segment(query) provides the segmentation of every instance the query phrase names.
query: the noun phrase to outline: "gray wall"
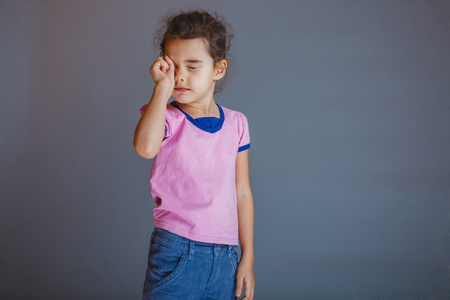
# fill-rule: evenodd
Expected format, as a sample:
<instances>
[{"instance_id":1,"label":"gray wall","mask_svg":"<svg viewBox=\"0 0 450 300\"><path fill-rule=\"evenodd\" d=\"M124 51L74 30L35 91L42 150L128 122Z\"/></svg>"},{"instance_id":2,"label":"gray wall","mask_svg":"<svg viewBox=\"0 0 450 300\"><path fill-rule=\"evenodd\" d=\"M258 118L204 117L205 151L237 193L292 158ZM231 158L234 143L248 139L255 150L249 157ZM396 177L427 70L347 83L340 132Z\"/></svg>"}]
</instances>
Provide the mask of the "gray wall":
<instances>
[{"instance_id":1,"label":"gray wall","mask_svg":"<svg viewBox=\"0 0 450 300\"><path fill-rule=\"evenodd\" d=\"M450 295L450 5L448 1L205 1L190 1L193 7L212 9L226 16L236 31L233 50L235 60L233 76L224 91L215 98L218 104L247 114L251 131L250 170L255 206L255 299L448 299ZM160 14L177 7L188 8L184 1L1 1L0 6L0 125L1 226L0 299L139 299L145 272L149 237L153 229L152 210L155 206L150 194L149 179L151 163L135 154L132 142L134 130L140 116L137 110L151 98L153 83L148 70L158 53L152 46L152 36Z\"/></svg>"}]
</instances>

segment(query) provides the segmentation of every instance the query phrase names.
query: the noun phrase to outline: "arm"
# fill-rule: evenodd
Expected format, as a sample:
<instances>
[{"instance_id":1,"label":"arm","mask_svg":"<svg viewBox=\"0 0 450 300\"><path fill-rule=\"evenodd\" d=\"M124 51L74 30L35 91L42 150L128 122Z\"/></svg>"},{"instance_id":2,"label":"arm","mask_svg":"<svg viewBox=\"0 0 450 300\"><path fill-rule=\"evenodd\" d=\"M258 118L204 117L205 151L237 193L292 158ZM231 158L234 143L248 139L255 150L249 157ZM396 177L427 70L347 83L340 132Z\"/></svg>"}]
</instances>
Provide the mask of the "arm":
<instances>
[{"instance_id":1,"label":"arm","mask_svg":"<svg viewBox=\"0 0 450 300\"><path fill-rule=\"evenodd\" d=\"M166 108L167 102L172 93L174 85L174 70L175 68L172 60L167 56L163 57L158 57L150 68L150 72L156 84L154 88L152 97L146 109L140 119L135 130L133 143L136 151L142 157L150 159L156 156L160 149L161 143L164 137L165 127Z\"/></svg>"},{"instance_id":2,"label":"arm","mask_svg":"<svg viewBox=\"0 0 450 300\"><path fill-rule=\"evenodd\" d=\"M156 85L153 90L153 95L146 109L140 119L135 130L133 143L136 151L141 157L151 159L156 156L160 149L161 143L164 137L165 127L166 108L167 102L170 96L162 87Z\"/></svg>"},{"instance_id":3,"label":"arm","mask_svg":"<svg viewBox=\"0 0 450 300\"><path fill-rule=\"evenodd\" d=\"M236 291L237 296L241 295L243 283L245 284L246 296L241 300L253 299L255 280L253 269L254 255L254 208L253 199L250 186L249 177L248 154L248 149L237 153L236 163L236 178L237 204L239 228L239 238L241 246L241 259L238 267L236 279L237 280Z\"/></svg>"},{"instance_id":4,"label":"arm","mask_svg":"<svg viewBox=\"0 0 450 300\"><path fill-rule=\"evenodd\" d=\"M254 210L253 199L250 186L249 177L248 154L248 149L237 153L236 165L236 179L237 201L239 228L239 236L241 247L241 260L247 260L253 263L254 257L254 250L253 246L254 238Z\"/></svg>"}]
</instances>

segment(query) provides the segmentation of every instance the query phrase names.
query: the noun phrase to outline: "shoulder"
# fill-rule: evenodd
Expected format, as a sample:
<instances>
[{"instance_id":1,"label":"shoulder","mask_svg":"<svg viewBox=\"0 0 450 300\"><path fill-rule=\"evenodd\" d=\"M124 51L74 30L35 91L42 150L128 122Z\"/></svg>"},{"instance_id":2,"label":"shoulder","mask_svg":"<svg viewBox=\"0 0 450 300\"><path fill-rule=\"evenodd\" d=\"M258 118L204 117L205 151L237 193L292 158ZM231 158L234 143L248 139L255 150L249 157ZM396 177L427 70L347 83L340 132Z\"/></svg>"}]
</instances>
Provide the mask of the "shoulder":
<instances>
[{"instance_id":1,"label":"shoulder","mask_svg":"<svg viewBox=\"0 0 450 300\"><path fill-rule=\"evenodd\" d=\"M176 106L172 104L174 102L168 102L166 106L166 120L169 122L177 120L181 120L185 118L185 116Z\"/></svg>"},{"instance_id":2,"label":"shoulder","mask_svg":"<svg viewBox=\"0 0 450 300\"><path fill-rule=\"evenodd\" d=\"M230 109L231 108L227 108L219 104L219 105L222 109L226 118L228 118L238 122L243 120L246 121L247 121L245 114L239 111Z\"/></svg>"},{"instance_id":3,"label":"shoulder","mask_svg":"<svg viewBox=\"0 0 450 300\"><path fill-rule=\"evenodd\" d=\"M172 115L176 114L178 110L177 108L172 105L172 102L168 102L170 103L167 103L166 108L166 113Z\"/></svg>"}]
</instances>

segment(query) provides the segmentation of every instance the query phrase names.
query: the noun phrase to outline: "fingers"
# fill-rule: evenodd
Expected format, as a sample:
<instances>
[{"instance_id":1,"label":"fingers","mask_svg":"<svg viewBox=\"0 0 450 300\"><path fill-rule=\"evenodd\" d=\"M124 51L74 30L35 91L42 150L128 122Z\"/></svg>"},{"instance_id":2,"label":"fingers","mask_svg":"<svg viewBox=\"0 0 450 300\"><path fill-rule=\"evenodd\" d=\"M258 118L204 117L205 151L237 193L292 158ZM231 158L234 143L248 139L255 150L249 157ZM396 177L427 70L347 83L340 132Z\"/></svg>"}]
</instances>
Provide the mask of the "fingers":
<instances>
[{"instance_id":1,"label":"fingers","mask_svg":"<svg viewBox=\"0 0 450 300\"><path fill-rule=\"evenodd\" d=\"M154 62L150 68L150 73L156 83L163 82L166 84L173 85L174 83L174 76L175 70L174 63L167 55L163 57L158 57Z\"/></svg>"},{"instance_id":2,"label":"fingers","mask_svg":"<svg viewBox=\"0 0 450 300\"><path fill-rule=\"evenodd\" d=\"M168 66L166 73L169 76L173 79L174 77L174 72L175 68L173 60L171 59L166 55L165 54L164 59Z\"/></svg>"},{"instance_id":3,"label":"fingers","mask_svg":"<svg viewBox=\"0 0 450 300\"><path fill-rule=\"evenodd\" d=\"M243 281L243 277L239 278L237 278L236 283L236 297L239 297L242 293Z\"/></svg>"},{"instance_id":4,"label":"fingers","mask_svg":"<svg viewBox=\"0 0 450 300\"><path fill-rule=\"evenodd\" d=\"M163 61L161 57L158 57L152 65L151 64L150 70L149 70L152 75L154 74L158 74L162 72L165 73L164 68L164 64L168 64L167 63ZM165 67L168 68L168 67L169 66Z\"/></svg>"},{"instance_id":5,"label":"fingers","mask_svg":"<svg viewBox=\"0 0 450 300\"><path fill-rule=\"evenodd\" d=\"M255 299L253 297L254 293L254 289L252 287L251 289L246 287L245 292L245 296L240 300L251 300Z\"/></svg>"},{"instance_id":6,"label":"fingers","mask_svg":"<svg viewBox=\"0 0 450 300\"><path fill-rule=\"evenodd\" d=\"M174 63L172 59L166 55L165 54L164 59L167 63L169 65L169 69L170 68L174 69L175 67L174 68Z\"/></svg>"},{"instance_id":7,"label":"fingers","mask_svg":"<svg viewBox=\"0 0 450 300\"><path fill-rule=\"evenodd\" d=\"M245 282L245 296L240 300L253 300L254 296L254 283L249 280L246 280L246 278L242 278L242 279L237 281L237 283L236 296L238 297L241 295L242 291L243 282Z\"/></svg>"},{"instance_id":8,"label":"fingers","mask_svg":"<svg viewBox=\"0 0 450 300\"><path fill-rule=\"evenodd\" d=\"M159 68L163 73L167 73L168 68L169 70L169 65L162 57L158 57L157 61L158 63L157 62L157 67L159 67Z\"/></svg>"}]
</instances>

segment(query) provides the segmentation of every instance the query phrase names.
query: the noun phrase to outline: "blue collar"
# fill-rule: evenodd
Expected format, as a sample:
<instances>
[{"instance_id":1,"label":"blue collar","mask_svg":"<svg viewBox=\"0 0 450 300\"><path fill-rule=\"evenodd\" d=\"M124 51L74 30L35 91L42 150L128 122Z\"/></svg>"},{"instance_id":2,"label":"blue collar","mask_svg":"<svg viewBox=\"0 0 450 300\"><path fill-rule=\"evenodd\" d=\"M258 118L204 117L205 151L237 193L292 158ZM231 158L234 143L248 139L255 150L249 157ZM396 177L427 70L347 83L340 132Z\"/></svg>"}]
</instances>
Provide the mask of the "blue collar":
<instances>
[{"instance_id":1,"label":"blue collar","mask_svg":"<svg viewBox=\"0 0 450 300\"><path fill-rule=\"evenodd\" d=\"M220 105L216 103L219 109L220 113L220 119L216 126L211 128L205 126L200 122L193 118L179 107L175 100L169 103L170 104L180 110L186 117L189 121L197 127L202 130L210 133L214 133L220 130L221 129L225 118L224 115L223 111Z\"/></svg>"}]
</instances>

